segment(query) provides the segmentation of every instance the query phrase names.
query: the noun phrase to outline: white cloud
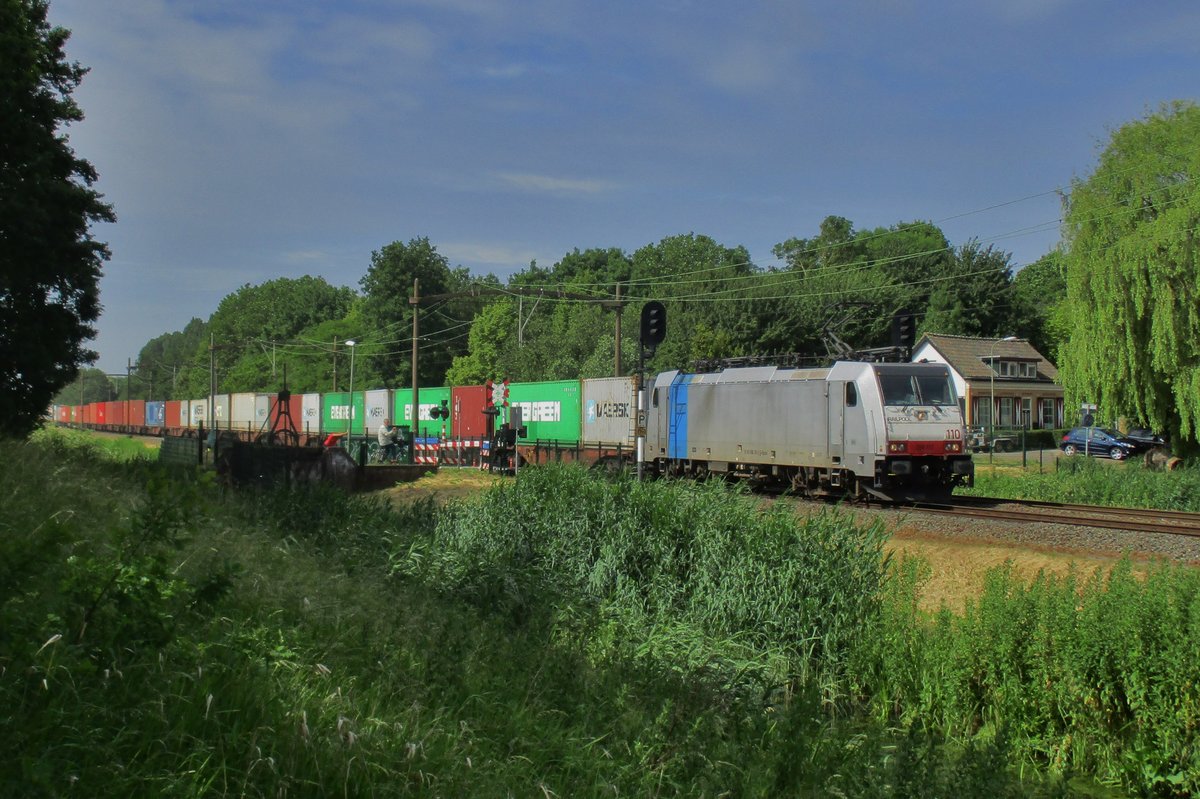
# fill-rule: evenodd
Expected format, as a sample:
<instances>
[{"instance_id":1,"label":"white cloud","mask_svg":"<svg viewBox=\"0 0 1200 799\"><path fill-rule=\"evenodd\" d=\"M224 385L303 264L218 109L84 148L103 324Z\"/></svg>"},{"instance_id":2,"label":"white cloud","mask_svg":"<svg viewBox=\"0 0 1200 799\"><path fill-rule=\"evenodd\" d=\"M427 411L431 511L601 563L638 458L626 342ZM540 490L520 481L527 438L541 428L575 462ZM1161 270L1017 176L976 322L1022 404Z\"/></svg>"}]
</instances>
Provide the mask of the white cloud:
<instances>
[{"instance_id":1,"label":"white cloud","mask_svg":"<svg viewBox=\"0 0 1200 799\"><path fill-rule=\"evenodd\" d=\"M559 195L572 195L581 196L602 194L618 189L619 185L612 181L564 178L526 173L501 172L495 175L504 183L526 191Z\"/></svg>"}]
</instances>

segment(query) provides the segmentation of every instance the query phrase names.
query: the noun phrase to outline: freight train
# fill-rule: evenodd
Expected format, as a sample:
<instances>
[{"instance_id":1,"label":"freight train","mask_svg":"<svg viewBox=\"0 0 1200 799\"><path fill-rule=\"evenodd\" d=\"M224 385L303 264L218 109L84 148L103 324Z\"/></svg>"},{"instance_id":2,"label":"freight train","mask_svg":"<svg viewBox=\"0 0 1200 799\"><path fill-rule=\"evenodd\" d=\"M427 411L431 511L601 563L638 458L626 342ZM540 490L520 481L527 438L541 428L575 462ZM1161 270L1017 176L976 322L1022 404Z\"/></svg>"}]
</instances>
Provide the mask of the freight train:
<instances>
[{"instance_id":1,"label":"freight train","mask_svg":"<svg viewBox=\"0 0 1200 799\"><path fill-rule=\"evenodd\" d=\"M841 362L824 369L737 368L704 374L664 371L648 381L643 431L639 431L637 379L629 377L421 389L416 434L417 450L446 464L478 463L484 442L520 409L517 445L523 464L562 461L632 465L638 458L637 435L646 433L641 465L653 475L722 476L781 486L802 494L893 501L945 497L957 486L974 484L973 461L965 450L963 416L945 365ZM52 408L56 422L126 433L194 435L202 428L248 440L261 440L273 431L291 444L318 444L333 434L361 440L372 439L385 418L412 428L412 389L380 390L293 395L227 394L189 401L124 401Z\"/></svg>"}]
</instances>

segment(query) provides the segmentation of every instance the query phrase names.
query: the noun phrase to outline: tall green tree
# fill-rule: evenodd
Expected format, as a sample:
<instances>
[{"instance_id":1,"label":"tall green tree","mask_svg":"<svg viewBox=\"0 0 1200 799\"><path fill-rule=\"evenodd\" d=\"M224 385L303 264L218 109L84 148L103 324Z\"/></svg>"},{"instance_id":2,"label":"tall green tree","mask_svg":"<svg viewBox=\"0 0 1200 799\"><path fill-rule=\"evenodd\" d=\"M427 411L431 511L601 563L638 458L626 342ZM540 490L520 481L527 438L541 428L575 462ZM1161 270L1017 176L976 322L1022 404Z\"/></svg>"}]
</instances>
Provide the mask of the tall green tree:
<instances>
[{"instance_id":1,"label":"tall green tree","mask_svg":"<svg viewBox=\"0 0 1200 799\"><path fill-rule=\"evenodd\" d=\"M1015 332L1022 337L1027 338L1037 350L1048 357L1053 363L1058 364L1061 344L1069 338L1068 309L1066 301L1066 280L1062 251L1055 249L1018 271L1013 278L1013 296L1018 325Z\"/></svg>"},{"instance_id":2,"label":"tall green tree","mask_svg":"<svg viewBox=\"0 0 1200 799\"><path fill-rule=\"evenodd\" d=\"M1200 107L1178 101L1114 131L1093 173L1073 183L1066 211L1066 280L1071 336L1063 348L1060 363L1069 403L1088 400L1098 403L1102 419L1124 416L1156 428L1170 429L1178 445L1195 447L1200 429L1200 274L1197 270L1197 237L1200 226Z\"/></svg>"},{"instance_id":3,"label":"tall green tree","mask_svg":"<svg viewBox=\"0 0 1200 799\"><path fill-rule=\"evenodd\" d=\"M930 295L921 329L929 332L980 337L1012 335L1018 320L1014 311L1011 283L1011 255L990 245L983 247L976 241L969 241L956 250L944 279L938 283Z\"/></svg>"},{"instance_id":4,"label":"tall green tree","mask_svg":"<svg viewBox=\"0 0 1200 799\"><path fill-rule=\"evenodd\" d=\"M192 318L183 330L163 334L152 339L140 350L133 375L136 383L145 389L152 399L186 399L191 397L191 393L181 390L186 383L184 376L197 369L207 372L207 357L202 358L199 354L208 343L208 325L200 318Z\"/></svg>"},{"instance_id":5,"label":"tall green tree","mask_svg":"<svg viewBox=\"0 0 1200 799\"><path fill-rule=\"evenodd\" d=\"M393 242L372 253L370 267L360 283L365 296L363 316L368 328L364 336L375 342L389 345L373 357L373 367L389 386L408 386L411 382L411 326L413 311L409 301L412 295L414 278L419 281L419 294L424 297L465 291L471 283L469 271L462 267L452 269L449 263L425 237L411 240L407 243ZM419 380L426 386L441 385L455 356L466 354L468 332L477 304L474 300L453 299L421 304L420 308L418 364Z\"/></svg>"},{"instance_id":6,"label":"tall green tree","mask_svg":"<svg viewBox=\"0 0 1200 799\"><path fill-rule=\"evenodd\" d=\"M27 435L56 393L73 379L81 365L97 357L83 345L95 336L94 322L100 314L98 280L109 249L90 235L91 224L115 219L111 208L92 187L98 176L90 163L76 156L60 128L84 117L71 95L88 70L65 59L68 30L48 25L46 0L0 0L0 434Z\"/></svg>"}]
</instances>

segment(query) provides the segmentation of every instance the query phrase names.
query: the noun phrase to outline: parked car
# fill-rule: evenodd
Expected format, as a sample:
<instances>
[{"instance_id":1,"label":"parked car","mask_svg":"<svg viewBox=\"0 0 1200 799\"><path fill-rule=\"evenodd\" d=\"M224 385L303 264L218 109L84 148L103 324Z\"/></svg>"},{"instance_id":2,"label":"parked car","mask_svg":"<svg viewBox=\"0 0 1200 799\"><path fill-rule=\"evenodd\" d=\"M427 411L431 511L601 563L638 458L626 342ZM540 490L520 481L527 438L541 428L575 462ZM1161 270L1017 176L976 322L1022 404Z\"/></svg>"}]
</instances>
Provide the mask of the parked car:
<instances>
[{"instance_id":1,"label":"parked car","mask_svg":"<svg viewBox=\"0 0 1200 799\"><path fill-rule=\"evenodd\" d=\"M1101 457L1109 457L1115 460L1121 460L1144 449L1144 445L1123 435L1116 430L1094 427L1080 427L1071 429L1063 437L1060 443L1060 447L1065 455L1086 454Z\"/></svg>"},{"instance_id":2,"label":"parked car","mask_svg":"<svg viewBox=\"0 0 1200 799\"><path fill-rule=\"evenodd\" d=\"M1137 442L1145 448L1160 447L1164 447L1168 445L1167 437L1165 435L1153 433L1153 431L1147 428L1134 428L1124 435L1127 438Z\"/></svg>"}]
</instances>

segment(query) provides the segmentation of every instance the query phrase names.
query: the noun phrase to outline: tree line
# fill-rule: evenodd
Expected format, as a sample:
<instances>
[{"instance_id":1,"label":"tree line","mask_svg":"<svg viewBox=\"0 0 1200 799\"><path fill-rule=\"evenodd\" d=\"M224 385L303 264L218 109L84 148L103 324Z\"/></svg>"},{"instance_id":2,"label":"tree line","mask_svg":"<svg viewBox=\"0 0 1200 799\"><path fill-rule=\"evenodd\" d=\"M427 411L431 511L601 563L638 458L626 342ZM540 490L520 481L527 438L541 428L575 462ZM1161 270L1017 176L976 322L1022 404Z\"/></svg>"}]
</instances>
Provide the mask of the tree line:
<instances>
[{"instance_id":1,"label":"tree line","mask_svg":"<svg viewBox=\"0 0 1200 799\"><path fill-rule=\"evenodd\" d=\"M352 365L358 387L404 387L411 384L413 280L419 280L420 294L436 298L419 306L418 375L423 386L476 384L494 378L529 381L600 377L616 373L616 316L621 316L621 373L631 374L637 359L637 326L642 303L653 298L667 305L669 334L648 365L649 369L687 368L704 360L797 353L825 356L829 332L856 349L888 344L892 314L902 308L916 315L918 330L967 335L1022 335L1052 353L1058 347L1047 321L1057 296L1065 296L1058 259L1052 255L1015 273L1009 253L972 241L956 247L930 222L902 222L886 228L858 229L847 219L831 215L811 238L791 238L774 248L781 265L761 269L745 250L695 233L671 236L627 254L618 248L573 250L548 269L534 263L503 281L452 267L427 238L394 242L373 253L357 289L334 286L319 277L282 278L242 287L225 297L208 320L192 319L183 329L153 338L140 350L127 392L135 398L184 399L207 395L213 377L219 392L274 391L286 386L295 393L347 389Z\"/></svg>"}]
</instances>

